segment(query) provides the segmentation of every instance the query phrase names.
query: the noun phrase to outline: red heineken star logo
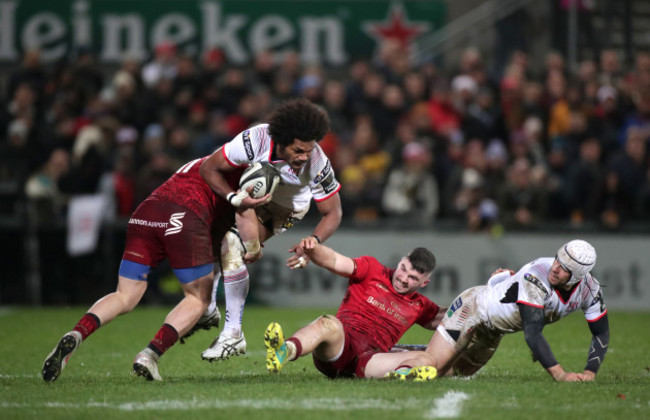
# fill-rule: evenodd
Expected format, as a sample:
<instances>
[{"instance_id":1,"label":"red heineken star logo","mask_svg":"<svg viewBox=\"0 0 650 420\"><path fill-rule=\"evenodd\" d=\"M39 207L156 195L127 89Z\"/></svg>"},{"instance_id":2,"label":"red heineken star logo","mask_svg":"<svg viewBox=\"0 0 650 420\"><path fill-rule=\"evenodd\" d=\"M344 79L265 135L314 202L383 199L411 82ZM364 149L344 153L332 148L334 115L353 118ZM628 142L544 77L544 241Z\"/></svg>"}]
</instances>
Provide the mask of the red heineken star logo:
<instances>
[{"instance_id":1,"label":"red heineken star logo","mask_svg":"<svg viewBox=\"0 0 650 420\"><path fill-rule=\"evenodd\" d=\"M418 21L410 21L405 10L401 4L393 3L384 21L374 21L362 23L362 27L365 32L379 43L387 39L395 39L399 41L402 48L408 49L413 40L430 29L430 25L426 22Z\"/></svg>"}]
</instances>

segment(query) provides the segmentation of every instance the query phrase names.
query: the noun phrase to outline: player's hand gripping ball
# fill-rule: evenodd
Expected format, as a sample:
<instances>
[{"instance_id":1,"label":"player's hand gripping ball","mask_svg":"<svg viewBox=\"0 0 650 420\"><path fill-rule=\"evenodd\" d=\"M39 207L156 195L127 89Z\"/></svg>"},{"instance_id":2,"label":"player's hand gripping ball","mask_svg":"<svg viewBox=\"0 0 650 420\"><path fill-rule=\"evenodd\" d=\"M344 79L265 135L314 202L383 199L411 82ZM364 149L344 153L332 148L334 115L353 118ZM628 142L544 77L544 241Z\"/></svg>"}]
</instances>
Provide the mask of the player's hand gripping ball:
<instances>
[{"instance_id":1,"label":"player's hand gripping ball","mask_svg":"<svg viewBox=\"0 0 650 420\"><path fill-rule=\"evenodd\" d=\"M254 198L260 198L267 194L273 194L281 179L279 170L274 166L267 162L256 162L247 168L243 173L240 179L240 187L241 191L247 191L251 186L253 188L249 195Z\"/></svg>"}]
</instances>

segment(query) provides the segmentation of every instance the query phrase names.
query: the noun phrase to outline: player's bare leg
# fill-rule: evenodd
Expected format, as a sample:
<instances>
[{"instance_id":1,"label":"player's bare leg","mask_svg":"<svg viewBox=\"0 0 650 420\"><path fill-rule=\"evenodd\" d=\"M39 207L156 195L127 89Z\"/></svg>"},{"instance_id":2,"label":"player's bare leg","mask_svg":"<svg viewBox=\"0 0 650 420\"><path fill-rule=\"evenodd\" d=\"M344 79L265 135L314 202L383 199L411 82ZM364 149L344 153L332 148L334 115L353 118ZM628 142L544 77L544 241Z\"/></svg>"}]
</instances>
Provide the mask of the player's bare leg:
<instances>
[{"instance_id":1,"label":"player's bare leg","mask_svg":"<svg viewBox=\"0 0 650 420\"><path fill-rule=\"evenodd\" d=\"M131 311L141 299L147 287L147 282L134 280L119 276L117 290L105 296L96 302L88 311L75 327L75 329L65 334L46 358L42 368L42 377L47 382L52 382L57 379L73 354L80 346L84 339L98 328L108 323L118 316Z\"/></svg>"},{"instance_id":2,"label":"player's bare leg","mask_svg":"<svg viewBox=\"0 0 650 420\"><path fill-rule=\"evenodd\" d=\"M428 344L426 351L433 361L432 365L437 369L440 376L450 375L453 364L459 356L460 352L451 344L445 339L441 333L437 332L436 331Z\"/></svg>"},{"instance_id":3,"label":"player's bare leg","mask_svg":"<svg viewBox=\"0 0 650 420\"><path fill-rule=\"evenodd\" d=\"M218 287L221 277L221 269L219 264L215 262L214 277L211 295L211 302L194 326L184 335L180 339L181 344L184 344L186 340L199 330L203 329L208 330L212 328L219 328L221 320L221 314L217 305L217 293Z\"/></svg>"},{"instance_id":4,"label":"player's bare leg","mask_svg":"<svg viewBox=\"0 0 650 420\"><path fill-rule=\"evenodd\" d=\"M297 355L299 357L306 354L313 353L317 359L327 361L337 357L340 353L343 347L345 340L345 335L342 323L336 317L329 315L323 315L315 320L311 323L295 332L292 337L300 341L302 349L301 354Z\"/></svg>"},{"instance_id":5,"label":"player's bare leg","mask_svg":"<svg viewBox=\"0 0 650 420\"><path fill-rule=\"evenodd\" d=\"M117 290L105 296L96 302L88 311L96 315L101 320L101 325L105 325L114 319L118 316L132 311L139 302L146 291L148 283L144 281L129 279L119 275Z\"/></svg>"},{"instance_id":6,"label":"player's bare leg","mask_svg":"<svg viewBox=\"0 0 650 420\"><path fill-rule=\"evenodd\" d=\"M460 353L440 333L436 332L433 336L428 345L425 352L419 351L410 351L375 355L370 360L366 369L366 375L370 377L385 377L388 368L393 366L392 371L388 373L391 378L398 379L429 380L439 376L443 376L452 374L452 368ZM411 371L410 368L423 367L422 373L418 370ZM428 367L435 368L436 372L424 369ZM405 368L406 370L400 372L400 368Z\"/></svg>"},{"instance_id":7,"label":"player's bare leg","mask_svg":"<svg viewBox=\"0 0 650 420\"><path fill-rule=\"evenodd\" d=\"M328 361L337 358L341 353L345 341L343 326L338 319L330 315L324 315L296 332L283 343L283 334L280 325L276 323L271 323L265 333L265 343L267 350L267 369L272 372L278 372L286 362L296 359L312 352L317 359Z\"/></svg>"},{"instance_id":8,"label":"player's bare leg","mask_svg":"<svg viewBox=\"0 0 650 420\"><path fill-rule=\"evenodd\" d=\"M210 301L210 294L212 290L212 283L214 275L211 271L209 274L187 284L182 284L182 288L185 296L167 316L164 322L174 327L178 331L179 335L185 334L193 326L209 305Z\"/></svg>"},{"instance_id":9,"label":"player's bare leg","mask_svg":"<svg viewBox=\"0 0 650 420\"><path fill-rule=\"evenodd\" d=\"M158 370L158 358L177 342L179 337L185 334L193 327L210 303L210 294L213 282L213 272L210 273L182 286L185 296L167 316L163 325L148 346L136 355L133 366L134 371L138 376L142 376L150 380L162 380Z\"/></svg>"},{"instance_id":10,"label":"player's bare leg","mask_svg":"<svg viewBox=\"0 0 650 420\"><path fill-rule=\"evenodd\" d=\"M418 366L429 366L435 371L433 366L434 362L427 352L421 351L410 351L406 352L377 353L371 357L366 366L365 373L365 378L384 378L389 373L395 371L399 368L412 368ZM434 371L431 380L436 376Z\"/></svg>"}]
</instances>

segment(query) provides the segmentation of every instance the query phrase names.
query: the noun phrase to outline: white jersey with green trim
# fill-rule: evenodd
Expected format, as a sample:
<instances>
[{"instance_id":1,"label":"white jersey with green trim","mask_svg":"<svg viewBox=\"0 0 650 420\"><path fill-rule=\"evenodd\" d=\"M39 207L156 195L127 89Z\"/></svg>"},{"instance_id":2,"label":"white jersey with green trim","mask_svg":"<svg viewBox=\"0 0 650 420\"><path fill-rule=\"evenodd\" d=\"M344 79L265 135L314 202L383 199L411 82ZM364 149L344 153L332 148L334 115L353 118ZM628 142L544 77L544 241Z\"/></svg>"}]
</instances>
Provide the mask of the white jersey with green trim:
<instances>
[{"instance_id":1,"label":"white jersey with green trim","mask_svg":"<svg viewBox=\"0 0 650 420\"><path fill-rule=\"evenodd\" d=\"M599 283L591 274L587 274L575 287L566 301L562 297L559 292L550 285L548 278L554 258L538 258L522 267L518 272L511 276L509 272L499 273L490 278L487 286L477 298L477 308L482 319L488 320L491 326L505 333L521 331L523 327L517 303L543 308L545 316L545 324L553 323L579 309L583 311L588 322L592 322L599 319L607 312Z\"/></svg>"},{"instance_id":2,"label":"white jersey with green trim","mask_svg":"<svg viewBox=\"0 0 650 420\"><path fill-rule=\"evenodd\" d=\"M258 162L269 162L281 170L281 181L273 195L272 202L286 208L297 210L303 209L309 205L312 198L317 201L325 200L339 191L340 187L328 158L318 144L313 150L309 160L298 172L294 171L285 160L272 160L273 142L268 130L268 124L259 124L241 132L232 140L223 146L223 152L226 159L231 165L239 167Z\"/></svg>"}]
</instances>

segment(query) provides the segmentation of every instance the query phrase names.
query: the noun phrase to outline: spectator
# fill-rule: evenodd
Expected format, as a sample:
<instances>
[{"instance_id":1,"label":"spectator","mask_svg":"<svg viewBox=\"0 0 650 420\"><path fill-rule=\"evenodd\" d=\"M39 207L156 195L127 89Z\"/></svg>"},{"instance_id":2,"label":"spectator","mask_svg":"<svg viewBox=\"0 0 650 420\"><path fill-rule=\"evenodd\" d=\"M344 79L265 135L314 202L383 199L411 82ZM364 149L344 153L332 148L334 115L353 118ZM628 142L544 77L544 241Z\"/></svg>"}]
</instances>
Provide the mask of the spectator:
<instances>
[{"instance_id":1,"label":"spectator","mask_svg":"<svg viewBox=\"0 0 650 420\"><path fill-rule=\"evenodd\" d=\"M493 138L489 143L485 149L485 154L486 168L484 176L484 190L487 197L495 198L499 190L500 186L505 184L506 180L507 165L508 159L508 153L506 148L501 140L497 138Z\"/></svg>"},{"instance_id":2,"label":"spectator","mask_svg":"<svg viewBox=\"0 0 650 420\"><path fill-rule=\"evenodd\" d=\"M432 223L438 210L439 202L437 183L431 172L432 157L430 151L423 145L418 142L412 142L405 145L402 152L402 165L390 171L386 185L383 192L382 205L383 210L387 215L423 225L428 225Z\"/></svg>"},{"instance_id":3,"label":"spectator","mask_svg":"<svg viewBox=\"0 0 650 420\"><path fill-rule=\"evenodd\" d=\"M633 92L632 99L634 107L631 112L628 113L625 118L619 132L619 141L621 145L624 145L629 135L630 128L638 128L642 132L640 134L647 142L650 138L650 91L643 91L639 92Z\"/></svg>"},{"instance_id":4,"label":"spectator","mask_svg":"<svg viewBox=\"0 0 650 420\"><path fill-rule=\"evenodd\" d=\"M31 49L24 52L20 68L11 73L6 82L7 90L5 97L8 101L14 98L15 92L17 88L24 84L29 86L35 97L35 103L40 112L44 105L45 90L45 86L47 82L47 74L41 62L41 54L39 49Z\"/></svg>"},{"instance_id":5,"label":"spectator","mask_svg":"<svg viewBox=\"0 0 650 420\"><path fill-rule=\"evenodd\" d=\"M260 84L270 88L274 80L276 71L275 56L273 52L269 50L263 50L256 53L253 60L252 78L255 84Z\"/></svg>"},{"instance_id":6,"label":"spectator","mask_svg":"<svg viewBox=\"0 0 650 420\"><path fill-rule=\"evenodd\" d=\"M172 80L176 77L177 73L176 63L177 59L176 46L170 42L164 41L155 46L153 60L143 66L141 75L145 86L151 89L158 85L159 82L163 80Z\"/></svg>"},{"instance_id":7,"label":"spectator","mask_svg":"<svg viewBox=\"0 0 650 420\"><path fill-rule=\"evenodd\" d=\"M192 140L187 129L183 125L175 128L170 132L166 152L170 157L175 168L179 168L185 163L197 157L193 155L192 145Z\"/></svg>"},{"instance_id":8,"label":"spectator","mask_svg":"<svg viewBox=\"0 0 650 420\"><path fill-rule=\"evenodd\" d=\"M187 117L190 111L190 107L196 102L195 99L198 95L200 87L200 78L195 66L194 62L190 56L186 55L179 55L176 66L176 75L173 80L173 88L174 102L177 110L183 117Z\"/></svg>"},{"instance_id":9,"label":"spectator","mask_svg":"<svg viewBox=\"0 0 650 420\"><path fill-rule=\"evenodd\" d=\"M34 165L34 155L30 149L27 138L28 134L28 129L26 124L22 120L18 119L11 122L7 134L7 141L4 143L0 143L0 195L2 203L0 204L2 212L13 213L17 210L16 205L23 194L24 185Z\"/></svg>"},{"instance_id":10,"label":"spectator","mask_svg":"<svg viewBox=\"0 0 650 420\"><path fill-rule=\"evenodd\" d=\"M599 133L603 149L604 154L610 156L620 149L619 136L619 130L623 123L623 116L619 101L617 89L609 85L604 85L597 90L597 103L594 109L593 117L590 123L595 132Z\"/></svg>"},{"instance_id":11,"label":"spectator","mask_svg":"<svg viewBox=\"0 0 650 420\"><path fill-rule=\"evenodd\" d=\"M342 82L335 80L329 80L325 82L323 89L323 106L329 115L332 132L336 133L339 138L349 140L351 135L352 127L349 116L350 112L347 106L347 101L345 87Z\"/></svg>"},{"instance_id":12,"label":"spectator","mask_svg":"<svg viewBox=\"0 0 650 420\"><path fill-rule=\"evenodd\" d=\"M461 117L453 106L451 93L448 84L444 82L439 82L433 89L431 98L429 102L429 112L433 130L437 135L448 138L451 133L459 129Z\"/></svg>"},{"instance_id":13,"label":"spectator","mask_svg":"<svg viewBox=\"0 0 650 420\"><path fill-rule=\"evenodd\" d=\"M418 103L426 100L428 96L426 80L422 73L416 71L412 71L405 75L403 84L406 106L409 108Z\"/></svg>"},{"instance_id":14,"label":"spectator","mask_svg":"<svg viewBox=\"0 0 650 420\"><path fill-rule=\"evenodd\" d=\"M311 68L307 69L304 75L298 80L295 88L297 96L303 97L315 103L320 103L322 100L322 96L323 80L320 68L313 66Z\"/></svg>"},{"instance_id":15,"label":"spectator","mask_svg":"<svg viewBox=\"0 0 650 420\"><path fill-rule=\"evenodd\" d=\"M620 64L619 56L617 51L613 49L605 49L600 52L599 59L599 70L598 79L601 85L610 85L620 89L622 82L623 76Z\"/></svg>"},{"instance_id":16,"label":"spectator","mask_svg":"<svg viewBox=\"0 0 650 420\"><path fill-rule=\"evenodd\" d=\"M645 183L648 164L646 156L647 142L647 137L644 129L631 127L628 131L627 138L623 150L614 155L607 163L608 169L616 173L622 190L629 200L634 200L639 189Z\"/></svg>"},{"instance_id":17,"label":"spectator","mask_svg":"<svg viewBox=\"0 0 650 420\"><path fill-rule=\"evenodd\" d=\"M585 221L594 217L592 208L596 200L598 192L598 188L603 184L604 172L600 162L602 153L602 149L599 140L595 137L589 137L582 142L580 146L580 157L578 162L569 166L568 171L566 184L564 188L565 200L569 208L570 218L571 224L577 227L582 226Z\"/></svg>"},{"instance_id":18,"label":"spectator","mask_svg":"<svg viewBox=\"0 0 650 420\"><path fill-rule=\"evenodd\" d=\"M80 46L75 50L71 67L72 86L75 92L78 96L81 103L85 103L96 96L100 92L104 85L104 77L96 61L96 57L92 48L88 46Z\"/></svg>"},{"instance_id":19,"label":"spectator","mask_svg":"<svg viewBox=\"0 0 650 420\"><path fill-rule=\"evenodd\" d=\"M485 144L490 139L497 137L504 133L499 126L499 115L495 108L493 94L488 88L482 88L476 92L475 100L471 101L467 107L467 111L463 116L461 124L461 129L468 138L480 138Z\"/></svg>"},{"instance_id":20,"label":"spectator","mask_svg":"<svg viewBox=\"0 0 650 420\"><path fill-rule=\"evenodd\" d=\"M532 176L530 163L524 158L519 157L509 168L507 182L500 194L498 202L505 229L533 229L539 226L545 215L546 203L546 199L545 192L532 183Z\"/></svg>"},{"instance_id":21,"label":"spectator","mask_svg":"<svg viewBox=\"0 0 650 420\"><path fill-rule=\"evenodd\" d=\"M249 89L244 72L240 69L236 68L227 68L224 74L220 81L220 89L221 105L227 114L233 114L237 112L237 109L242 98L249 93ZM232 134L233 136L237 134L237 129Z\"/></svg>"},{"instance_id":22,"label":"spectator","mask_svg":"<svg viewBox=\"0 0 650 420\"><path fill-rule=\"evenodd\" d=\"M631 204L631 200L623 188L618 173L612 170L608 170L605 175L603 182L600 186L594 207L599 221L603 227L610 230L617 230L627 218Z\"/></svg>"},{"instance_id":23,"label":"spectator","mask_svg":"<svg viewBox=\"0 0 650 420\"><path fill-rule=\"evenodd\" d=\"M401 87L395 84L390 84L385 87L381 96L381 104L376 110L375 120L374 122L380 137L383 146L394 132L405 111L405 102L404 93Z\"/></svg>"}]
</instances>

